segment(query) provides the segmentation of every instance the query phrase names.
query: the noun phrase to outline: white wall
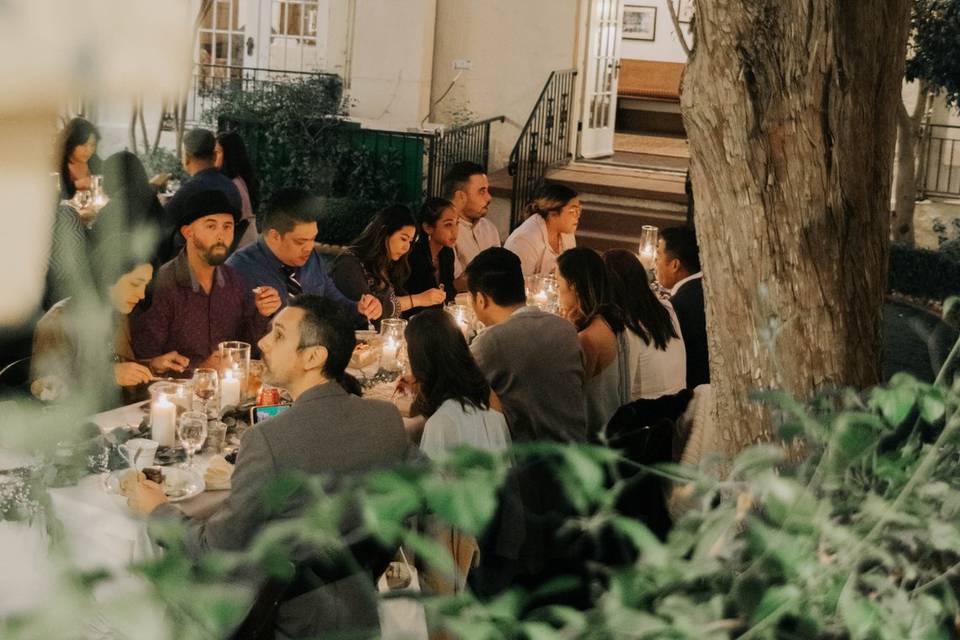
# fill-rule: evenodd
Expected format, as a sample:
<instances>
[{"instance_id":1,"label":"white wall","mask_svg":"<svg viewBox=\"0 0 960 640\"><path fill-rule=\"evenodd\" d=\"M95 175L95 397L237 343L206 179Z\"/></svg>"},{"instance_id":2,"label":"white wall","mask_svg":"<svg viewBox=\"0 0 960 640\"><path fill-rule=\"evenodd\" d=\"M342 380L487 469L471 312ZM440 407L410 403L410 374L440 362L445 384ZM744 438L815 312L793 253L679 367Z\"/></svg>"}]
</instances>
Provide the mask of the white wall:
<instances>
[{"instance_id":1,"label":"white wall","mask_svg":"<svg viewBox=\"0 0 960 640\"><path fill-rule=\"evenodd\" d=\"M621 58L655 61L686 63L687 59L686 55L679 42L677 34L671 19L667 5L671 0L629 0L625 5L646 6L652 6L657 8L655 36L655 41L646 41L623 38L621 42ZM681 24L688 45L692 43L690 24Z\"/></svg>"},{"instance_id":2,"label":"white wall","mask_svg":"<svg viewBox=\"0 0 960 640\"><path fill-rule=\"evenodd\" d=\"M350 114L359 118L375 120L404 127L415 127L426 116L430 100L435 19L437 8L437 0L356 0L356 11L353 20L352 48L349 54L348 92L353 101Z\"/></svg>"},{"instance_id":3,"label":"white wall","mask_svg":"<svg viewBox=\"0 0 960 640\"><path fill-rule=\"evenodd\" d=\"M469 59L473 68L463 72L455 86L433 111L432 121L450 123L456 112L468 111L476 120L506 114L508 122L493 126L491 145L491 171L505 164L516 139L551 71L576 67L575 52L579 0L440 0L437 4L437 24L434 51L432 100L436 102L447 89L457 73L453 68L454 59Z\"/></svg>"}]
</instances>

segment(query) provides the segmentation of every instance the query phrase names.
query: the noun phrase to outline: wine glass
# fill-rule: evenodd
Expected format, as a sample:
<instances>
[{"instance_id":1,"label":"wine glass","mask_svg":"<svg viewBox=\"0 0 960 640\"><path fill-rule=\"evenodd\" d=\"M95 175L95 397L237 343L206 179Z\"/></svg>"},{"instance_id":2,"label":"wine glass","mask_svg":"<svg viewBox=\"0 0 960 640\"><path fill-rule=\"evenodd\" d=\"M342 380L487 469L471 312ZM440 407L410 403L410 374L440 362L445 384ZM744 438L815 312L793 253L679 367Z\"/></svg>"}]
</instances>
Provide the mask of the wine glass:
<instances>
[{"instance_id":1,"label":"wine glass","mask_svg":"<svg viewBox=\"0 0 960 640\"><path fill-rule=\"evenodd\" d=\"M206 440L207 432L207 417L204 412L190 411L182 414L179 420L177 431L177 438L187 455L186 469L194 470L193 456L203 445Z\"/></svg>"},{"instance_id":2,"label":"wine glass","mask_svg":"<svg viewBox=\"0 0 960 640\"><path fill-rule=\"evenodd\" d=\"M205 416L209 416L211 402L217 398L219 386L219 378L218 373L215 369L209 368L199 368L195 370L193 378L193 394L194 398L193 407L195 411L202 411ZM213 407L217 408L215 402Z\"/></svg>"}]
</instances>

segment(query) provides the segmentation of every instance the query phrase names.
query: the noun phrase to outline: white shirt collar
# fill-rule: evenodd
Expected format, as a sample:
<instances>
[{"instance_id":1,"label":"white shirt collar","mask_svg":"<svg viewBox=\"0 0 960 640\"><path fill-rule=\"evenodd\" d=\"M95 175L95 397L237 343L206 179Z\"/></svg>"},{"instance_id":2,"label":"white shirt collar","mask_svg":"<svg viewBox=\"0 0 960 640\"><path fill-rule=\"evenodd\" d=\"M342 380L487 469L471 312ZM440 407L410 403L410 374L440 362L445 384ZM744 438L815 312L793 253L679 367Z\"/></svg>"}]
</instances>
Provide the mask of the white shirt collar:
<instances>
[{"instance_id":1,"label":"white shirt collar","mask_svg":"<svg viewBox=\"0 0 960 640\"><path fill-rule=\"evenodd\" d=\"M675 284L670 293L671 297L675 295L682 286L688 282L699 279L702 279L702 272L698 272L683 279Z\"/></svg>"}]
</instances>

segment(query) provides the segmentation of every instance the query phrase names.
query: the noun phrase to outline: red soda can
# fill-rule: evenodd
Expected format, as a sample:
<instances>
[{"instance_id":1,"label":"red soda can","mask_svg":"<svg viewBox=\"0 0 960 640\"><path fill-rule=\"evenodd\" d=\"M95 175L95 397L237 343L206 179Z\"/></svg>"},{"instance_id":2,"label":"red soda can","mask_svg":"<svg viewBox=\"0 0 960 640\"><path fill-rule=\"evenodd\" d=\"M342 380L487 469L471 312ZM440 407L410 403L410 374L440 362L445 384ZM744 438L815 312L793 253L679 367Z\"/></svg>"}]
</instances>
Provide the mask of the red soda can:
<instances>
[{"instance_id":1,"label":"red soda can","mask_svg":"<svg viewBox=\"0 0 960 640\"><path fill-rule=\"evenodd\" d=\"M261 387L257 403L258 406L264 406L280 404L281 398L279 389L275 387L270 387L265 385Z\"/></svg>"}]
</instances>

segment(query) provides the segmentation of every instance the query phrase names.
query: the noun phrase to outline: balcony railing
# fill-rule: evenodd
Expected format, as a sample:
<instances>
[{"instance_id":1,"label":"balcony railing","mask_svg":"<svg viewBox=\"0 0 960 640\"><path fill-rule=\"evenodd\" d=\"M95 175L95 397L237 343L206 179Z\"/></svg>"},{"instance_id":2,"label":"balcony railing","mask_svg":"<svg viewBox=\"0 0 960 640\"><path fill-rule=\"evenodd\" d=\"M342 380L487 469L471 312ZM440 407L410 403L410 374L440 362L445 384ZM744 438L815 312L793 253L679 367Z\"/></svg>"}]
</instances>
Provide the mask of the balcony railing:
<instances>
[{"instance_id":1,"label":"balcony railing","mask_svg":"<svg viewBox=\"0 0 960 640\"><path fill-rule=\"evenodd\" d=\"M921 162L919 197L924 198L929 196L940 197L960 197L960 126L944 125L926 125L923 136L920 156Z\"/></svg>"}]
</instances>

